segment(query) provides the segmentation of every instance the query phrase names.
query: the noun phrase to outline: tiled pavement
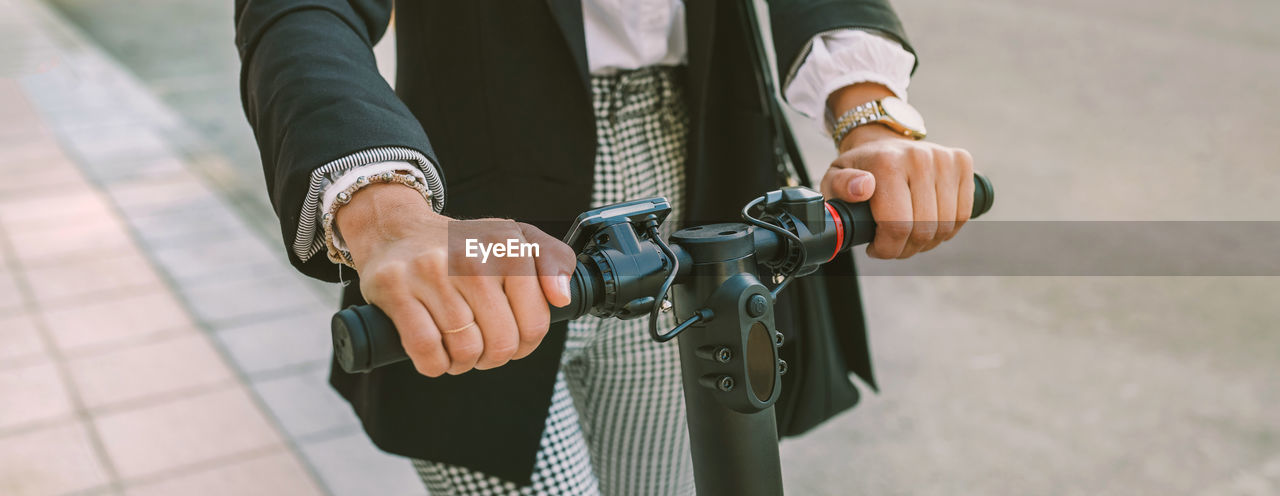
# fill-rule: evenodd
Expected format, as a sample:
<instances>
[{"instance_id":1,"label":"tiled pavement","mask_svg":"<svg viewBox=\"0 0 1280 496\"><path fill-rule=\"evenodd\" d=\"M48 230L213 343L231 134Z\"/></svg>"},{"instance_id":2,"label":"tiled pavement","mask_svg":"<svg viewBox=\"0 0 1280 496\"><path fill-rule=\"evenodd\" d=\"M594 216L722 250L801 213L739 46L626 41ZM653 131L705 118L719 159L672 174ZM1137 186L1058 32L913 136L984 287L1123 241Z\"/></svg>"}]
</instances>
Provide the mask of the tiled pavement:
<instances>
[{"instance_id":1,"label":"tiled pavement","mask_svg":"<svg viewBox=\"0 0 1280 496\"><path fill-rule=\"evenodd\" d=\"M278 248L243 218L245 211L219 192L216 179L192 164L190 130L124 71L54 13L30 0L0 0L0 130L0 297L0 495L119 494L410 495L424 492L406 461L378 452L362 434L351 412L324 382L328 363L327 322L337 289L307 281L289 268Z\"/></svg>"},{"instance_id":2,"label":"tiled pavement","mask_svg":"<svg viewBox=\"0 0 1280 496\"><path fill-rule=\"evenodd\" d=\"M30 0L0 0L0 78L46 71L0 90L0 122L18 122L13 96L34 106L74 167L56 167L29 138L8 139L16 127L0 133L0 203L9 204L43 187L56 186L64 197L38 207L82 220L75 228L48 232L82 248L88 238L103 256L97 272L111 273L108 264L149 266L165 288L77 300L76 305L29 307L23 302L34 295L16 257L77 258L54 249L15 251L5 231L0 253L0 495L53 492L81 480L73 494L241 492L231 484L249 479L260 493L289 494L264 482L299 471L335 495L420 493L404 465L376 455L320 380L324 368L306 351L324 338L270 320L324 318L332 288L316 292L324 310L220 320L220 308L254 314L193 266L182 272L196 290L174 282L172 256L219 233L237 244L247 225L270 240L273 220L244 204L262 198L249 132L237 106L230 2L202 0L50 0L200 131L197 137L57 20L30 19ZM876 367L883 394L866 396L861 407L782 447L786 485L791 494L1141 494L1280 495L1280 376L1277 371L1280 278L863 278ZM967 146L1002 188L993 220L1180 219L1279 219L1280 155L1280 92L1272 91L1280 77L1280 1L1238 0L1229 2L894 0L923 58L910 92L939 141ZM100 431L96 418L166 403L164 395L195 398L218 388L149 395L147 386L125 392L145 397L105 407L85 407L70 348L106 356L110 344L146 341L163 322L190 322L233 375L285 447L243 451L236 463L213 457L199 464L111 485L118 431ZM127 184L183 194L217 192L183 207L151 208L126 202L119 188ZM98 164L122 138L133 148L157 150L127 168ZM289 359L253 345L253 334L277 329L273 342L300 342ZM168 183L125 180L129 174L186 168L196 178ZM116 211L104 221L83 206L86 187ZM281 263L260 277L283 287L298 282ZM122 325L84 326L106 307ZM111 222L128 227L123 245L143 255L130 261ZM1211 101L1213 111L1187 115L1187 102ZM225 284L255 283L242 266ZM54 477L21 470L57 463ZM819 135L800 132L819 150L831 151ZM198 151L199 140L218 145L216 155ZM41 169L9 166L39 160ZM223 251L207 245L210 260ZM40 291L58 293L51 280ZM22 395L22 410L8 401Z\"/></svg>"}]
</instances>

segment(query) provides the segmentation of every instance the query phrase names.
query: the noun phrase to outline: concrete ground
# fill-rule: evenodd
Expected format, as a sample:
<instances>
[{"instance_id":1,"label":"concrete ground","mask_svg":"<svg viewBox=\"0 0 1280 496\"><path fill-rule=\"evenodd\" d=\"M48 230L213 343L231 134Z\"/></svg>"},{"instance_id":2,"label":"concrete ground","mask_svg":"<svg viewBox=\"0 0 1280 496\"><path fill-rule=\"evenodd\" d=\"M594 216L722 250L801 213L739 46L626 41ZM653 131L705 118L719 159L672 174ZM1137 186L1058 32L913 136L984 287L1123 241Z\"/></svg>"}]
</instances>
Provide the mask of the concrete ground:
<instances>
[{"instance_id":1,"label":"concrete ground","mask_svg":"<svg viewBox=\"0 0 1280 496\"><path fill-rule=\"evenodd\" d=\"M801 439L782 444L788 489L794 494L1280 494L1280 306L1280 281L1273 277L989 277L868 277L863 280L882 393ZM995 0L895 1L922 60L911 87L911 100L926 115L933 140L969 148L999 190L994 220L1280 220L1280 90L1280 4L1264 0L1213 2ZM128 9L107 0L51 0L52 4L111 54L195 131L196 139L176 138L184 150L194 150L193 172L273 248L273 218L262 208L258 162L238 105L230 3L189 0L133 2ZM316 456L315 444L291 451L334 493L351 494L360 473L332 475L341 447ZM821 168L830 154L820 136L807 134L812 165ZM319 385L319 376L291 376L299 389ZM358 434L347 432L329 445L358 442Z\"/></svg>"},{"instance_id":2,"label":"concrete ground","mask_svg":"<svg viewBox=\"0 0 1280 496\"><path fill-rule=\"evenodd\" d=\"M124 69L57 14L32 0L0 0L0 128L0 269L0 495L251 495L413 495L425 492L408 462L377 451L363 434L353 413L324 383L331 354L326 328L336 300L332 287L319 288L292 270L274 243L246 221L247 207L225 189L226 160L198 145L200 136Z\"/></svg>"}]
</instances>

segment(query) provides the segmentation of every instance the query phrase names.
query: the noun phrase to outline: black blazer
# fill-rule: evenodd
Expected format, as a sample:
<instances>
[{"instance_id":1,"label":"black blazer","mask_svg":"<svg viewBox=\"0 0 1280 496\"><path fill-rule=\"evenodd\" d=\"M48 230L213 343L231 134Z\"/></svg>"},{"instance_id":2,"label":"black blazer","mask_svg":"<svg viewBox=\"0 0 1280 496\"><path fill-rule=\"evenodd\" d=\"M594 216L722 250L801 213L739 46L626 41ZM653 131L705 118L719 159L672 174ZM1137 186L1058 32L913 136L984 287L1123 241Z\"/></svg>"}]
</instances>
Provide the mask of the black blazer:
<instances>
[{"instance_id":1,"label":"black blazer","mask_svg":"<svg viewBox=\"0 0 1280 496\"><path fill-rule=\"evenodd\" d=\"M396 5L398 72L395 93L379 75L371 49L388 27L391 0L236 0L236 41L242 61L241 88L243 107L259 143L268 192L280 220L284 244L292 263L306 275L336 282L339 271L321 252L304 263L290 249L313 168L373 146L399 146L418 150L437 164L449 184L444 214L459 217L493 216L521 219L559 236L576 215L589 207L595 140L581 7L576 0L405 0ZM420 376L408 362L353 376L334 368L331 383L351 403L373 441L384 451L475 468L520 483L529 481L564 342L565 325L554 325L541 347L530 356L497 369L432 379ZM774 159L773 111L759 96L745 17L740 0L686 0L689 45L687 93L692 117L687 182L687 219L698 222L737 220L737 210L749 200L779 185ZM780 72L786 75L809 39L823 31L847 27L875 28L910 47L888 0L774 0L769 6ZM847 259L843 277L827 277L825 298L839 303L826 311L841 323L839 345L846 368L874 385L857 288ZM344 293L344 305L362 302L356 283ZM794 434L818 422L820 418L785 432Z\"/></svg>"}]
</instances>

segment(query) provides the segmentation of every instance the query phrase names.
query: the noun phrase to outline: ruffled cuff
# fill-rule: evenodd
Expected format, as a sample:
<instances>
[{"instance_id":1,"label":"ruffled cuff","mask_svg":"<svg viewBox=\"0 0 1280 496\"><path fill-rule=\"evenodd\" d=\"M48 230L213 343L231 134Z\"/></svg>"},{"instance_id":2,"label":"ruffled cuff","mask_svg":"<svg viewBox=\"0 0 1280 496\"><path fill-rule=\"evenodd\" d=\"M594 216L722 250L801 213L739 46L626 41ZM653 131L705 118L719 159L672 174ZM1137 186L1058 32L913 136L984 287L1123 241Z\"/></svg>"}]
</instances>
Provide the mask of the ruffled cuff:
<instances>
[{"instance_id":1,"label":"ruffled cuff","mask_svg":"<svg viewBox=\"0 0 1280 496\"><path fill-rule=\"evenodd\" d=\"M818 123L820 128L826 129L822 122L829 96L838 89L861 82L872 82L884 85L897 96L905 100L915 57L895 41L870 31L850 28L822 33L811 39L807 54L786 80L784 95L790 105L802 114Z\"/></svg>"}]
</instances>

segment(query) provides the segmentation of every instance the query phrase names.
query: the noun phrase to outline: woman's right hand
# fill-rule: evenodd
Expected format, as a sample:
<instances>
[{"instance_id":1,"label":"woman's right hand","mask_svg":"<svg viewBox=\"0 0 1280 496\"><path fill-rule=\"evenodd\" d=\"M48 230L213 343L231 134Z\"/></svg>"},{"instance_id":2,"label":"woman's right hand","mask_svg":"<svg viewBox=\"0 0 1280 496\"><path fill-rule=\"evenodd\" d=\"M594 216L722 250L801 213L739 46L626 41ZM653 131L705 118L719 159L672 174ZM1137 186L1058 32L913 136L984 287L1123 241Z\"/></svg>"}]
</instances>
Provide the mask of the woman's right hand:
<instances>
[{"instance_id":1,"label":"woman's right hand","mask_svg":"<svg viewBox=\"0 0 1280 496\"><path fill-rule=\"evenodd\" d=\"M528 355L538 346L550 326L548 303L560 307L570 304L569 277L576 265L574 253L567 245L530 225L509 220L491 219L456 221L435 213L417 191L398 184L372 184L354 193L349 203L338 210L335 221L360 276L360 289L365 299L385 312L398 328L404 348L419 372L430 377L494 368ZM463 241L468 238L480 243L506 243L510 238L539 245L538 257L471 258L463 256Z\"/></svg>"}]
</instances>

